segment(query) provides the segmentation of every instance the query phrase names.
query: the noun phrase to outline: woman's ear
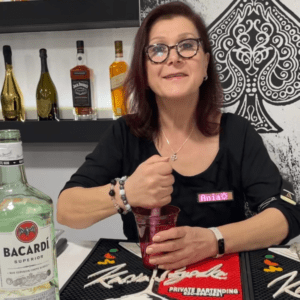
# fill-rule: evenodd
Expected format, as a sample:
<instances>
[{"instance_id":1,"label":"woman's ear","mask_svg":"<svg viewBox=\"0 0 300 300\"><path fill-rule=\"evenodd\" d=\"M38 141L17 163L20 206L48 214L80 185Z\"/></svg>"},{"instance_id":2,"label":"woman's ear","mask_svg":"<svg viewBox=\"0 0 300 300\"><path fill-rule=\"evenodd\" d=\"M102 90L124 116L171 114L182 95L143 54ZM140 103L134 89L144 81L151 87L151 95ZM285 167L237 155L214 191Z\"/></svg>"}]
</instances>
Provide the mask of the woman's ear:
<instances>
[{"instance_id":1,"label":"woman's ear","mask_svg":"<svg viewBox=\"0 0 300 300\"><path fill-rule=\"evenodd\" d=\"M207 70L210 59L210 53L206 52L208 53L205 53L205 66L206 70Z\"/></svg>"}]
</instances>

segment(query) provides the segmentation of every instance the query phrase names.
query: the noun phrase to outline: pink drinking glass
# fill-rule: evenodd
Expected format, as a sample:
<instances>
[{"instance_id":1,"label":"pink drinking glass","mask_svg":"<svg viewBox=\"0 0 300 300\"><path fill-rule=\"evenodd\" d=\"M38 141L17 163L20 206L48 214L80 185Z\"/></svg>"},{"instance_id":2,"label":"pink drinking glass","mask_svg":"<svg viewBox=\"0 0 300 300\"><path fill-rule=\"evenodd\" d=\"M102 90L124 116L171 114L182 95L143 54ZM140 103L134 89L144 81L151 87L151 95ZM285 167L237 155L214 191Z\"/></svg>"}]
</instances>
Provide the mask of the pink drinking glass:
<instances>
[{"instance_id":1,"label":"pink drinking glass","mask_svg":"<svg viewBox=\"0 0 300 300\"><path fill-rule=\"evenodd\" d=\"M153 243L152 239L155 234L161 231L169 229L176 226L177 218L180 211L178 207L170 205L166 205L160 209L160 215L158 216L151 214L151 209L147 209L139 207L133 209L138 231L141 251L144 266L149 269L154 269L157 265L150 264L149 261L150 255L146 254L146 248Z\"/></svg>"}]
</instances>

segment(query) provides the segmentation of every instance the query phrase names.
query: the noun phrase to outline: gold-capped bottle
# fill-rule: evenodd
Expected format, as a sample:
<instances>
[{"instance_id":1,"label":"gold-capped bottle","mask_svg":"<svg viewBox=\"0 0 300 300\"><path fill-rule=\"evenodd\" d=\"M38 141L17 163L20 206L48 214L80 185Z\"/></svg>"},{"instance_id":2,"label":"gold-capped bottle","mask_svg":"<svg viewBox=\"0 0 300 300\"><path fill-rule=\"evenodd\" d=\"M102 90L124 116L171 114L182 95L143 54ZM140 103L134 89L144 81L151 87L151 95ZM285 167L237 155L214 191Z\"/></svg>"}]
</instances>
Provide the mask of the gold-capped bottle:
<instances>
[{"instance_id":1,"label":"gold-capped bottle","mask_svg":"<svg viewBox=\"0 0 300 300\"><path fill-rule=\"evenodd\" d=\"M46 49L40 49L41 67L41 74L39 82L37 86L36 94L37 108L37 116L39 121L43 121L54 120L59 121L59 114L58 107L57 92L54 84L51 78L48 70L47 61L47 53Z\"/></svg>"},{"instance_id":2,"label":"gold-capped bottle","mask_svg":"<svg viewBox=\"0 0 300 300\"><path fill-rule=\"evenodd\" d=\"M6 44L3 48L3 52L6 72L3 87L1 94L1 100L3 119L6 121L25 121L25 113L23 95L15 78L12 65L12 54L11 47Z\"/></svg>"},{"instance_id":3,"label":"gold-capped bottle","mask_svg":"<svg viewBox=\"0 0 300 300\"><path fill-rule=\"evenodd\" d=\"M115 119L123 115L127 114L127 108L125 104L125 92L123 86L127 73L128 65L123 59L123 52L122 41L115 41L115 61L111 64L109 69L110 71L110 76L111 92L113 112Z\"/></svg>"}]
</instances>

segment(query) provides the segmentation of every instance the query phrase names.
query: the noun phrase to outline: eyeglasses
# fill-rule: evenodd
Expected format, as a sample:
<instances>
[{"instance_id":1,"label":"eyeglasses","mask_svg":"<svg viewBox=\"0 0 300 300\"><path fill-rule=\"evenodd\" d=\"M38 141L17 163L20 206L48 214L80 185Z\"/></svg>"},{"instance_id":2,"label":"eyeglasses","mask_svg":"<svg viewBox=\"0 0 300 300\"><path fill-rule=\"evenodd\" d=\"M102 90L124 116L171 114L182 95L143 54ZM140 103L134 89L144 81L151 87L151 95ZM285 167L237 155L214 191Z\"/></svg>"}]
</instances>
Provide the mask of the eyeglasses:
<instances>
[{"instance_id":1,"label":"eyeglasses","mask_svg":"<svg viewBox=\"0 0 300 300\"><path fill-rule=\"evenodd\" d=\"M175 48L178 55L183 58L191 58L196 55L199 49L199 44L200 46L202 39L200 38L196 38L198 39L185 39L177 43L176 45L170 46L163 44L156 44L150 45L145 48L145 51L148 57L153 63L158 63L156 64L162 63L168 59L170 52L171 49Z\"/></svg>"}]
</instances>

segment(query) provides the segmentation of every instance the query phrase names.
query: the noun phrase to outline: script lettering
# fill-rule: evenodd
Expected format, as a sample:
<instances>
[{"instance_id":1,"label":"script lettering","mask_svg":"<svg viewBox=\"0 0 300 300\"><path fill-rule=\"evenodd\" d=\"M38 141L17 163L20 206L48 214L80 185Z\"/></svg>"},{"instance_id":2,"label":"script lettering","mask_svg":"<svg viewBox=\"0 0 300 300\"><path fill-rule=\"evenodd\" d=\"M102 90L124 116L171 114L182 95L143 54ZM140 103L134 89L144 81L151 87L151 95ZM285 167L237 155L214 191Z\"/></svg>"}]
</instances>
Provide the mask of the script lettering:
<instances>
[{"instance_id":1,"label":"script lettering","mask_svg":"<svg viewBox=\"0 0 300 300\"><path fill-rule=\"evenodd\" d=\"M227 279L228 274L220 270L223 265L224 264L219 264L206 271L202 272L195 270L191 272L187 272L185 271L185 267L175 271L174 273L168 274L168 279L164 283L164 285L169 285L174 284L186 278L190 278L194 277L199 278L205 278L210 277L221 280Z\"/></svg>"},{"instance_id":2,"label":"script lettering","mask_svg":"<svg viewBox=\"0 0 300 300\"><path fill-rule=\"evenodd\" d=\"M298 273L298 271L294 271L287 274L281 276L277 278L270 282L267 286L268 288L272 286L279 281L289 277L283 285L279 288L277 292L273 294L273 298L275 298L279 295L285 292L286 293L296 298L300 298L300 287L299 287L294 291L293 291L290 289L299 286L300 286L300 281L298 281L294 283L289 285L289 283L291 283L297 275Z\"/></svg>"},{"instance_id":3,"label":"script lettering","mask_svg":"<svg viewBox=\"0 0 300 300\"><path fill-rule=\"evenodd\" d=\"M121 278L120 276L128 273L128 270L117 272L127 265L125 263L123 264L114 266L110 268L105 269L95 273L88 276L90 278L104 273L104 275L89 283L84 286L85 288L99 282L103 286L107 288L113 288L112 283L124 284L128 284L136 282L150 281L150 277L141 273L137 276L134 274L128 274L125 278ZM222 271L221 268L224 264L219 264L206 271L200 272L196 270L191 272L187 272L185 267L177 270L174 273L170 273L170 271L166 271L159 277L154 278L155 281L160 282L166 279L168 279L162 284L166 285L170 285L181 281L186 278L190 278L194 277L199 278L205 278L210 277L221 280L227 279L228 274Z\"/></svg>"}]
</instances>

